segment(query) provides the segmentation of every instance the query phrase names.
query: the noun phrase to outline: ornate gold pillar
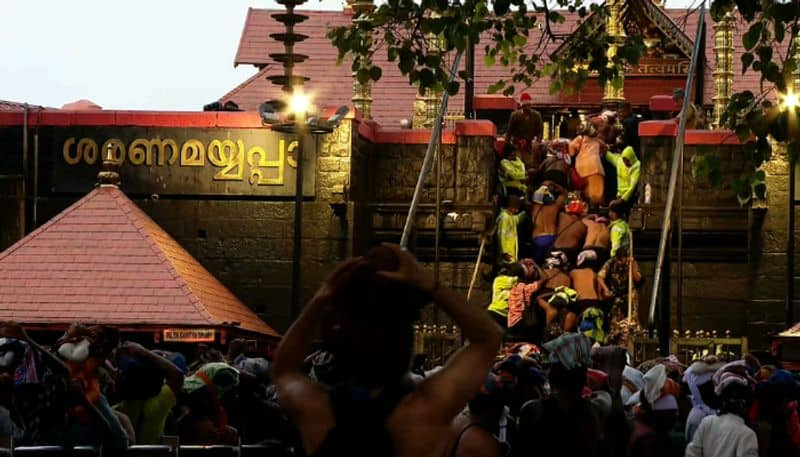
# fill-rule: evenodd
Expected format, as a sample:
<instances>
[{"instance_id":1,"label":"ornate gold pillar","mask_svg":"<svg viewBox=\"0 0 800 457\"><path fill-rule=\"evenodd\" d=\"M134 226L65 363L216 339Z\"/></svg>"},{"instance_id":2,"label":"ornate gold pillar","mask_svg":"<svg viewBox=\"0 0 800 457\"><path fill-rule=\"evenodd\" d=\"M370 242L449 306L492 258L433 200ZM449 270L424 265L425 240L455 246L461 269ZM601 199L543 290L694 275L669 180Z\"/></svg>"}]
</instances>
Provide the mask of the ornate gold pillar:
<instances>
[{"instance_id":1,"label":"ornate gold pillar","mask_svg":"<svg viewBox=\"0 0 800 457\"><path fill-rule=\"evenodd\" d=\"M622 19L621 11L623 0L608 0L606 4L608 8L608 16L606 26L606 32L615 39L609 46L606 56L610 59L616 55L620 45L624 40L626 36ZM624 101L624 74L621 74L612 80L606 82L602 102L605 104L615 104ZM612 67L611 62L608 67Z\"/></svg>"},{"instance_id":2,"label":"ornate gold pillar","mask_svg":"<svg viewBox=\"0 0 800 457\"><path fill-rule=\"evenodd\" d=\"M436 120L440 105L441 92L430 89L426 89L423 95L417 94L414 104L412 123L412 128L416 129L425 128L432 128ZM433 55L441 55L444 46L440 37L430 33L427 37L428 41L428 54Z\"/></svg>"},{"instance_id":3,"label":"ornate gold pillar","mask_svg":"<svg viewBox=\"0 0 800 457\"><path fill-rule=\"evenodd\" d=\"M794 47L794 59L796 64L796 68L794 74L794 78L793 87L794 93L800 93L800 34L797 35L793 41Z\"/></svg>"},{"instance_id":4,"label":"ornate gold pillar","mask_svg":"<svg viewBox=\"0 0 800 457\"><path fill-rule=\"evenodd\" d=\"M361 114L364 119L371 119L371 107L373 100L371 96L371 80L363 84L359 83L356 76L357 72L353 72L353 95L351 99L353 105ZM347 4L353 11L353 22L357 22L366 20L366 16L375 10L375 6L372 0L347 0ZM363 57L361 68L369 68L371 65L371 60L364 56Z\"/></svg>"},{"instance_id":5,"label":"ornate gold pillar","mask_svg":"<svg viewBox=\"0 0 800 457\"><path fill-rule=\"evenodd\" d=\"M712 125L714 129L720 128L721 120L722 115L727 107L732 93L733 77L733 58L734 54L733 31L733 19L732 12L728 11L714 26L715 33L714 56L715 54L714 85L715 91L713 96L714 110Z\"/></svg>"}]
</instances>

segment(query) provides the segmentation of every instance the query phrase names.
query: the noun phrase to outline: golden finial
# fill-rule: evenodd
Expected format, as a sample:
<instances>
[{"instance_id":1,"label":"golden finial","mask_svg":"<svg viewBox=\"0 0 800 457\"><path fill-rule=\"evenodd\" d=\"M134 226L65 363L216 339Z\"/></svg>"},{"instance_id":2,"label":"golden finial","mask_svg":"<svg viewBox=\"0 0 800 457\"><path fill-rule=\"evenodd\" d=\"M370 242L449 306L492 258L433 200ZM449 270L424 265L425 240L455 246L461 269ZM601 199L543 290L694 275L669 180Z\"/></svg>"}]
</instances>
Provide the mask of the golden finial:
<instances>
[{"instance_id":1,"label":"golden finial","mask_svg":"<svg viewBox=\"0 0 800 457\"><path fill-rule=\"evenodd\" d=\"M120 182L121 182L118 170L118 162L114 159L113 146L109 143L103 158L101 169L97 176L98 185L102 187L109 187L107 186L119 187Z\"/></svg>"}]
</instances>

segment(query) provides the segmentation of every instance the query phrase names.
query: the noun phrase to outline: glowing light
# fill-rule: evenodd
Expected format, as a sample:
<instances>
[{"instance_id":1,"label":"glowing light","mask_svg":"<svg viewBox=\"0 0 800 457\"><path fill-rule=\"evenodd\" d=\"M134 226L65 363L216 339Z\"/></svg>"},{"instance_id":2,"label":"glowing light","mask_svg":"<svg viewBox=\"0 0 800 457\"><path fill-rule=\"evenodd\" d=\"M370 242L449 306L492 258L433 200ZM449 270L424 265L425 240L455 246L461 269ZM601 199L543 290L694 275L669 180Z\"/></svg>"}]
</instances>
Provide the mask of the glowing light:
<instances>
[{"instance_id":1,"label":"glowing light","mask_svg":"<svg viewBox=\"0 0 800 457\"><path fill-rule=\"evenodd\" d=\"M289 107L291 111L296 114L303 114L307 113L310 107L311 103L310 97L306 94L301 91L296 89L289 99Z\"/></svg>"},{"instance_id":2,"label":"glowing light","mask_svg":"<svg viewBox=\"0 0 800 457\"><path fill-rule=\"evenodd\" d=\"M800 107L800 95L797 94L789 90L783 97L781 103L781 108L785 110L794 109Z\"/></svg>"}]
</instances>

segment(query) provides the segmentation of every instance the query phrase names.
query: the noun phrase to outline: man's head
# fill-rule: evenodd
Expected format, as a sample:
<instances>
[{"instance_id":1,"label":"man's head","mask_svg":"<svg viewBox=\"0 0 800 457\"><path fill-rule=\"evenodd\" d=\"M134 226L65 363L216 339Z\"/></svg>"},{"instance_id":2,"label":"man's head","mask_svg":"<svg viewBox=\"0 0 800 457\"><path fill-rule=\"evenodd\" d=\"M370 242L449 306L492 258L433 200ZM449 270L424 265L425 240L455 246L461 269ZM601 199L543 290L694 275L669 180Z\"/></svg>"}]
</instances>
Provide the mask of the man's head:
<instances>
[{"instance_id":1,"label":"man's head","mask_svg":"<svg viewBox=\"0 0 800 457\"><path fill-rule=\"evenodd\" d=\"M621 103L618 109L618 112L620 119L624 119L632 115L632 108L630 103L626 101Z\"/></svg>"},{"instance_id":2,"label":"man's head","mask_svg":"<svg viewBox=\"0 0 800 457\"><path fill-rule=\"evenodd\" d=\"M528 112L531 110L532 104L532 100L531 96L527 93L523 93L520 97L519 101L521 107L523 111Z\"/></svg>"},{"instance_id":3,"label":"man's head","mask_svg":"<svg viewBox=\"0 0 800 457\"><path fill-rule=\"evenodd\" d=\"M509 213L516 215L519 211L521 202L519 196L509 195L507 198L506 206Z\"/></svg>"},{"instance_id":4,"label":"man's head","mask_svg":"<svg viewBox=\"0 0 800 457\"><path fill-rule=\"evenodd\" d=\"M507 143L504 146L503 155L505 159L510 160L515 160L517 156L517 152L515 147L513 144Z\"/></svg>"},{"instance_id":5,"label":"man's head","mask_svg":"<svg viewBox=\"0 0 800 457\"><path fill-rule=\"evenodd\" d=\"M630 168L630 167L639 160L636 157L635 152L631 146L628 146L622 151L621 156L622 160L626 167Z\"/></svg>"},{"instance_id":6,"label":"man's head","mask_svg":"<svg viewBox=\"0 0 800 457\"><path fill-rule=\"evenodd\" d=\"M623 215L623 202L618 200L614 200L609 204L608 211L609 220L614 221L620 219Z\"/></svg>"},{"instance_id":7,"label":"man's head","mask_svg":"<svg viewBox=\"0 0 800 457\"><path fill-rule=\"evenodd\" d=\"M370 250L367 256L345 262L326 281L329 292L325 298L326 312L322 324L323 342L335 355L337 367L352 376L352 382L367 388L380 387L399 381L409 369L413 352L413 323L418 319L420 310L428 301L426 294L416 288L385 279L377 272L397 270L397 257L388 247L378 247Z\"/></svg>"}]
</instances>

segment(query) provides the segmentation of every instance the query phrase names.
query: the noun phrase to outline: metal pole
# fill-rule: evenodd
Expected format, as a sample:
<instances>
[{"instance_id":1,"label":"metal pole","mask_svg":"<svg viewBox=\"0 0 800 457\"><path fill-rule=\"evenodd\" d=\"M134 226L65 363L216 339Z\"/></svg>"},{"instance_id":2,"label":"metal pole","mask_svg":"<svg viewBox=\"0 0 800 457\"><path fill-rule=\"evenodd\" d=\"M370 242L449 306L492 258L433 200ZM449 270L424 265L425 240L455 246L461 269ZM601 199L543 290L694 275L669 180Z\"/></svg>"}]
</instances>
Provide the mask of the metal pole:
<instances>
[{"instance_id":1,"label":"metal pole","mask_svg":"<svg viewBox=\"0 0 800 457\"><path fill-rule=\"evenodd\" d=\"M295 191L294 214L293 253L292 278L292 290L291 311L290 315L293 320L298 317L301 309L301 267L300 267L302 251L302 214L303 192L303 164L304 156L303 152L304 144L303 139L304 131L303 127L304 119L302 119L297 123L298 129L298 143L295 156L297 162Z\"/></svg>"},{"instance_id":2,"label":"metal pole","mask_svg":"<svg viewBox=\"0 0 800 457\"><path fill-rule=\"evenodd\" d=\"M680 167L678 177L677 189L678 195L678 208L676 224L677 232L677 267L676 302L677 328L682 331L683 329L682 315L683 311L683 268L682 261L683 235L682 231L683 213L684 160L684 156L682 152L680 155Z\"/></svg>"},{"instance_id":3,"label":"metal pole","mask_svg":"<svg viewBox=\"0 0 800 457\"><path fill-rule=\"evenodd\" d=\"M402 234L400 244L403 249L407 247L415 216L424 185L425 180L432 166L434 148L441 134L442 124L449 97L449 94L445 91L442 96L442 100L433 131L429 140L428 146L409 209ZM449 81L453 81L456 75L460 59L463 51L459 51L456 55L452 67Z\"/></svg>"},{"instance_id":4,"label":"metal pole","mask_svg":"<svg viewBox=\"0 0 800 457\"><path fill-rule=\"evenodd\" d=\"M705 3L699 7L699 16L695 44L685 86L685 94L681 111L678 133L675 146L668 190L665 206L664 221L663 221L658 253L655 269L653 287L649 311L649 324L654 325L656 305L658 300L662 273L662 267L666 253L671 223L673 205L675 196L678 172L683 161L683 154L686 125L686 114L689 106L695 70L701 51L701 45L705 45L700 41L705 18ZM667 294L667 305L669 300L669 296Z\"/></svg>"},{"instance_id":5,"label":"metal pole","mask_svg":"<svg viewBox=\"0 0 800 457\"><path fill-rule=\"evenodd\" d=\"M441 225L441 173L442 161L441 134L435 150L436 161L435 170L435 212L436 216L435 221L435 235L434 242L435 246L434 271L434 280L438 285L440 278L440 247ZM439 311L438 307L434 307L434 323L438 325L439 321Z\"/></svg>"},{"instance_id":6,"label":"metal pole","mask_svg":"<svg viewBox=\"0 0 800 457\"><path fill-rule=\"evenodd\" d=\"M794 259L795 229L795 197L796 159L790 158L790 165L789 190L788 220L787 224L786 267L786 325L791 326L795 324L794 315Z\"/></svg>"}]
</instances>

